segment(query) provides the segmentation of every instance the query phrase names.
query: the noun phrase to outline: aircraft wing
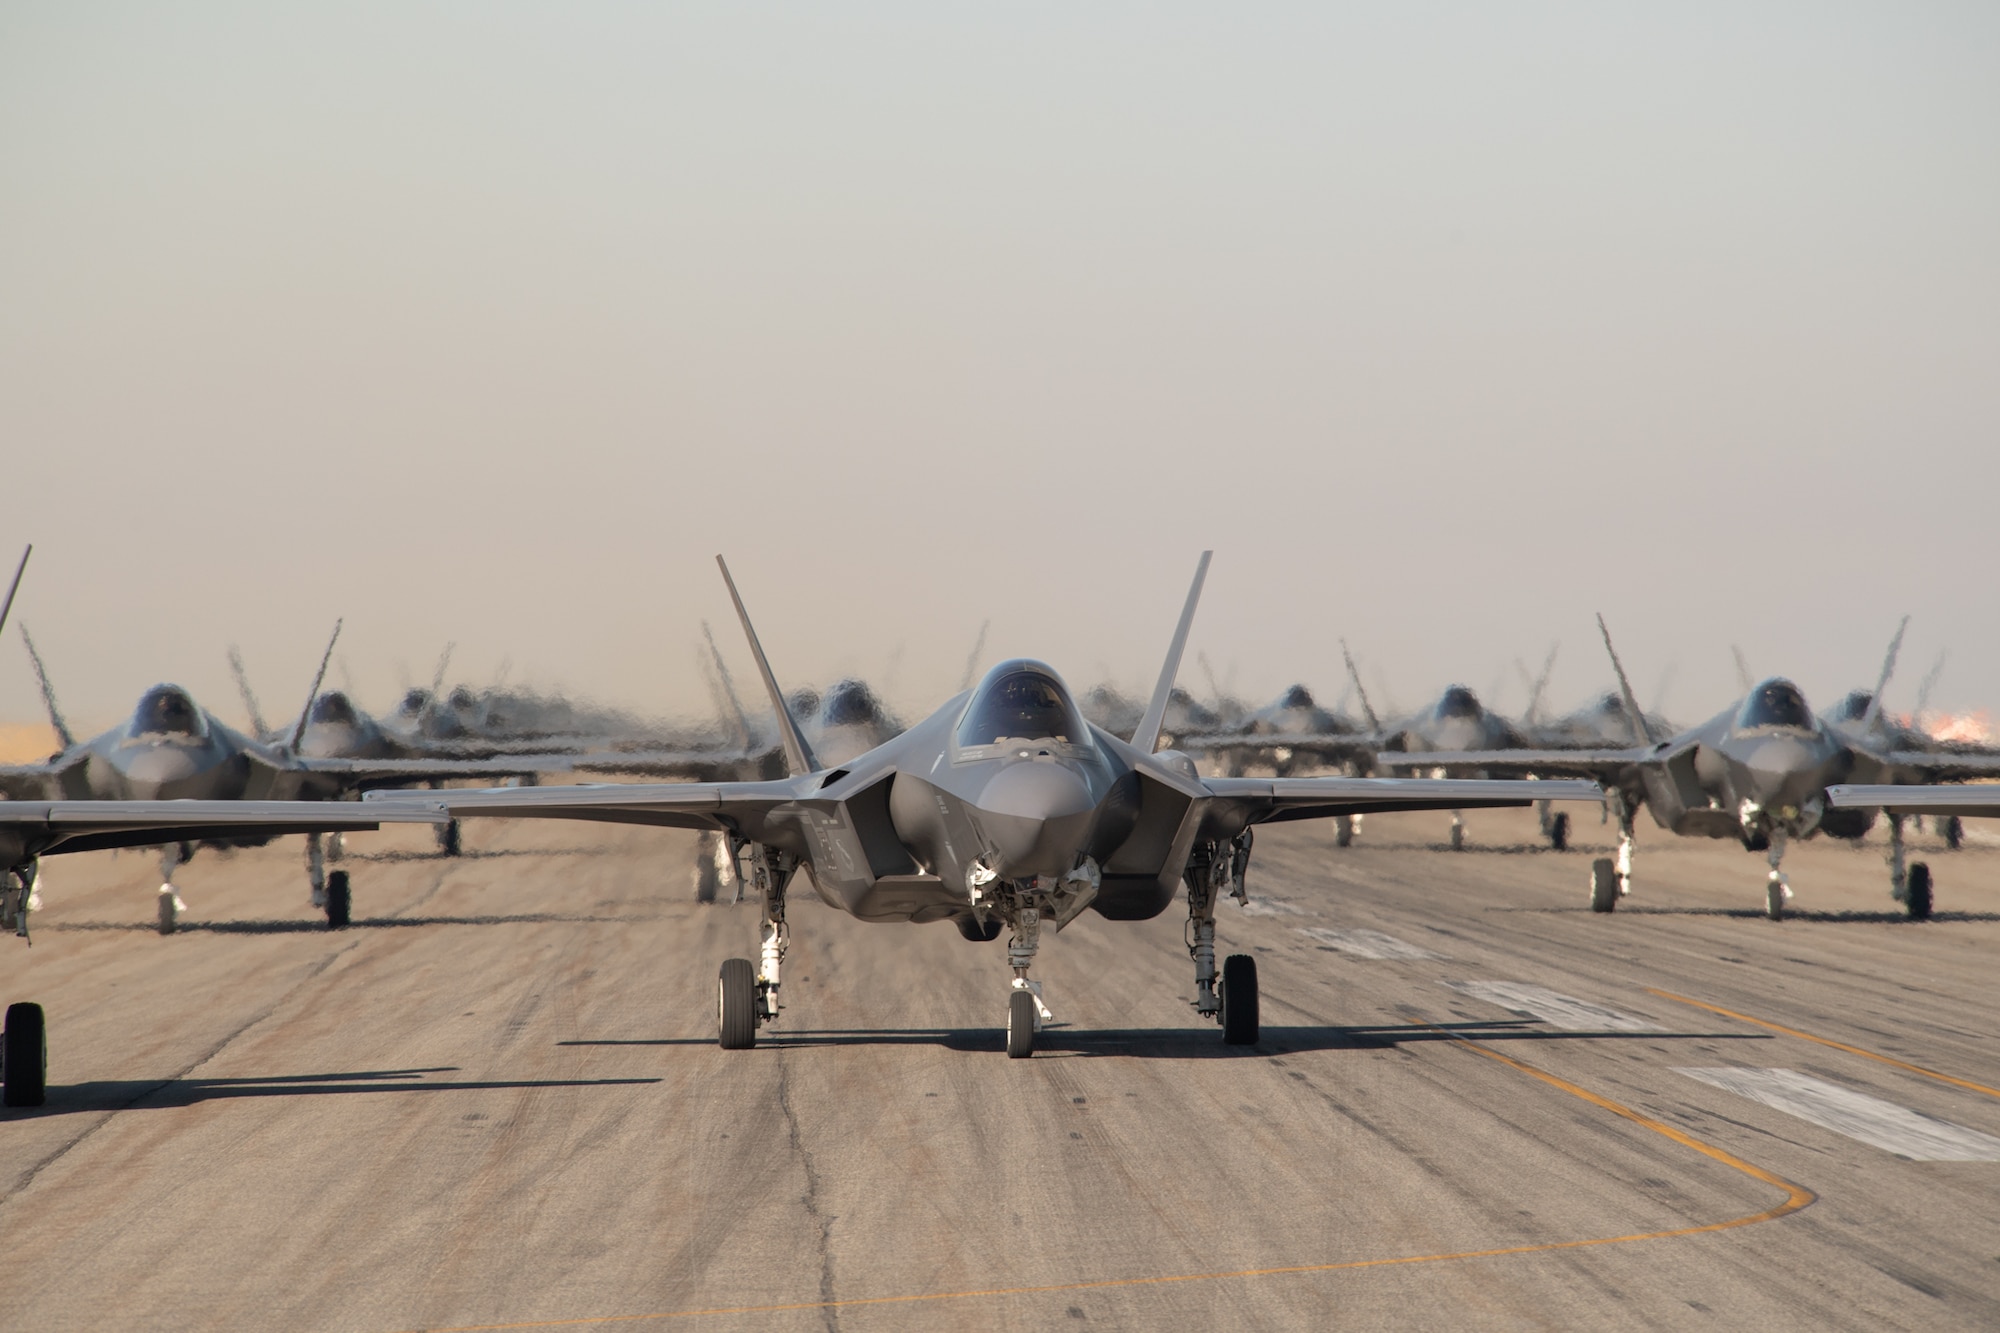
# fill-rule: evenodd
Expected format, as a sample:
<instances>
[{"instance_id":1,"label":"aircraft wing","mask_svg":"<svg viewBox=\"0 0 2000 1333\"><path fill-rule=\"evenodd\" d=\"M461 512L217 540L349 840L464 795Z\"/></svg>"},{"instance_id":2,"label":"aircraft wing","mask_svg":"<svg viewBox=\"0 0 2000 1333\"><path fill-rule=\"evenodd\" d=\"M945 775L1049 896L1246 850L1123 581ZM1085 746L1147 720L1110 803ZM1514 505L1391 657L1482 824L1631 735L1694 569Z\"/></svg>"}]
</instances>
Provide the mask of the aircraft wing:
<instances>
[{"instance_id":1,"label":"aircraft wing","mask_svg":"<svg viewBox=\"0 0 2000 1333\"><path fill-rule=\"evenodd\" d=\"M1475 770L1492 775L1564 775L1601 780L1610 779L1654 753L1650 748L1633 747L1622 749L1514 749L1477 751L1385 752L1375 755L1375 763L1383 769L1423 770L1439 768L1450 770Z\"/></svg>"},{"instance_id":2,"label":"aircraft wing","mask_svg":"<svg viewBox=\"0 0 2000 1333\"><path fill-rule=\"evenodd\" d=\"M682 783L629 783L425 792L420 795L382 791L367 792L362 808L373 809L406 801L437 802L453 817L558 818L696 829L720 829L730 824L757 823L778 807L801 800L797 782L787 780L770 782Z\"/></svg>"},{"instance_id":3,"label":"aircraft wing","mask_svg":"<svg viewBox=\"0 0 2000 1333\"><path fill-rule=\"evenodd\" d=\"M1883 757L1888 764L1917 771L1934 781L1948 781L1987 777L2000 777L2000 753L1964 751L1892 751Z\"/></svg>"},{"instance_id":4,"label":"aircraft wing","mask_svg":"<svg viewBox=\"0 0 2000 1333\"><path fill-rule=\"evenodd\" d=\"M1385 738L1379 735L1320 733L1202 733L1174 737L1173 748L1192 755L1247 750L1267 752L1281 747L1299 753L1309 753L1343 757L1361 754L1370 754L1379 749Z\"/></svg>"},{"instance_id":5,"label":"aircraft wing","mask_svg":"<svg viewBox=\"0 0 2000 1333\"><path fill-rule=\"evenodd\" d=\"M1240 807L1252 824L1381 812L1473 809L1528 806L1539 800L1572 800L1602 803L1605 794L1595 782L1574 780L1535 781L1328 777L1307 778L1208 778L1201 781L1213 799Z\"/></svg>"},{"instance_id":6,"label":"aircraft wing","mask_svg":"<svg viewBox=\"0 0 2000 1333\"><path fill-rule=\"evenodd\" d=\"M159 844L164 841L223 839L251 834L368 831L387 823L443 823L448 817L442 804L411 799L395 806L365 806L352 803L312 801L0 801L0 854L0 861L22 862L41 855Z\"/></svg>"},{"instance_id":7,"label":"aircraft wing","mask_svg":"<svg viewBox=\"0 0 2000 1333\"><path fill-rule=\"evenodd\" d=\"M1987 784L1930 786L1917 785L1841 784L1827 788L1828 803L1838 808L1878 808L1897 814L1957 815L1964 817L2000 817L2000 785Z\"/></svg>"},{"instance_id":8,"label":"aircraft wing","mask_svg":"<svg viewBox=\"0 0 2000 1333\"><path fill-rule=\"evenodd\" d=\"M447 759L437 758L391 759L302 758L295 761L299 769L312 775L332 778L348 786L369 787L445 780L486 781L574 772L579 756L552 754L497 756L489 759Z\"/></svg>"}]
</instances>

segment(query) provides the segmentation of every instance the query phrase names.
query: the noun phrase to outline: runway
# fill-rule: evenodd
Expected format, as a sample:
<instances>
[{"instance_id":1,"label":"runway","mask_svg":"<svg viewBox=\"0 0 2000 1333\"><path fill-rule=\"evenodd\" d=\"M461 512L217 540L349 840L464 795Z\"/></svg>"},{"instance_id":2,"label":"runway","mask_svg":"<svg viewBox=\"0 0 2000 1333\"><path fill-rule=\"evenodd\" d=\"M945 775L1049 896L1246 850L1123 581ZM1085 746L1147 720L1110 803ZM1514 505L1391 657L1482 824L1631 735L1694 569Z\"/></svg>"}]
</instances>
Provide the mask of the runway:
<instances>
[{"instance_id":1,"label":"runway","mask_svg":"<svg viewBox=\"0 0 2000 1333\"><path fill-rule=\"evenodd\" d=\"M1912 925L1888 899L1880 845L1799 844L1789 856L1797 916L1762 920L1763 857L1642 827L1637 894L1609 918L1584 908L1595 819L1579 820L1578 851L1539 851L1528 811L1472 815L1472 842L1509 850L1448 852L1442 815L1371 818L1352 849L1310 823L1259 832L1248 909L1223 905L1221 940L1259 959L1264 1037L1241 1051L1195 1020L1180 908L1150 923L1082 919L1044 945L1037 968L1057 1020L1029 1062L1003 1058L1005 947L967 944L949 927L864 926L795 895L783 1021L747 1053L714 1046L715 968L755 947L754 909L692 902L689 835L585 825L469 823L463 859L431 857L424 831L352 837L356 927L329 934L307 904L298 839L189 865L187 930L155 936L150 856L98 854L53 860L32 950L7 940L4 996L47 1006L51 1045L49 1105L0 1119L0 1249L9 1259L0 1327L435 1329L478 1327L876 1329L958 1327L1990 1328L2000 1320L2000 1086L1991 977L2000 943L2000 849L1915 840L1938 877L1937 919Z\"/></svg>"}]
</instances>

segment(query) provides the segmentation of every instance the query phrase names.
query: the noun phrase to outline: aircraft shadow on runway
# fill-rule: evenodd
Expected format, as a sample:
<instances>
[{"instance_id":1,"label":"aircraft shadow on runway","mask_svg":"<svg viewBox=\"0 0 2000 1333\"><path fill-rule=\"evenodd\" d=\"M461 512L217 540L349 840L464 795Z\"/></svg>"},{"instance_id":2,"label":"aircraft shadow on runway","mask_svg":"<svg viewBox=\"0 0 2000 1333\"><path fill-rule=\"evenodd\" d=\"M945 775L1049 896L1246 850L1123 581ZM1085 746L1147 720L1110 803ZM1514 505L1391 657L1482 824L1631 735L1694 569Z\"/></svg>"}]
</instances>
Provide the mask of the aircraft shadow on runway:
<instances>
[{"instance_id":1,"label":"aircraft shadow on runway","mask_svg":"<svg viewBox=\"0 0 2000 1333\"><path fill-rule=\"evenodd\" d=\"M662 1082L656 1078L477 1080L425 1081L428 1075L457 1073L458 1066L237 1078L187 1078L163 1080L112 1080L48 1086L48 1102L42 1107L9 1111L9 1120L89 1112L181 1108L208 1101L234 1098L315 1096L365 1093L506 1090L642 1085Z\"/></svg>"},{"instance_id":2,"label":"aircraft shadow on runway","mask_svg":"<svg viewBox=\"0 0 2000 1333\"><path fill-rule=\"evenodd\" d=\"M1317 1051L1384 1050L1411 1043L1449 1041L1475 1036L1479 1041L1603 1041L1772 1040L1769 1034L1695 1032L1555 1031L1521 1020L1449 1022L1449 1029L1399 1024L1352 1026L1263 1026L1258 1043L1249 1047L1225 1046L1213 1028L1126 1029L1073 1029L1061 1024L1048 1025L1037 1037L1036 1052L1054 1055L1154 1059L1236 1059ZM989 1028L939 1028L901 1029L774 1030L761 1034L758 1045L779 1049L860 1046L930 1046L964 1052L986 1052L1004 1049L1004 1030ZM714 1046L713 1038L666 1038L660 1039L574 1040L557 1043L566 1046Z\"/></svg>"},{"instance_id":3,"label":"aircraft shadow on runway","mask_svg":"<svg viewBox=\"0 0 2000 1333\"><path fill-rule=\"evenodd\" d=\"M1903 924L1920 927L1927 925L2000 921L2000 912L1936 911L1924 921L1912 921L1903 909L1879 910L1826 910L1804 909L1787 906L1784 914L1785 922L1856 923ZM1616 915L1681 915L1764 920L1766 916L1764 909L1749 907L1721 908L1712 907L1640 906L1620 906ZM1588 906L1569 907L1488 906L1483 911L1540 914L1594 915Z\"/></svg>"},{"instance_id":4,"label":"aircraft shadow on runway","mask_svg":"<svg viewBox=\"0 0 2000 1333\"><path fill-rule=\"evenodd\" d=\"M455 925L478 926L521 924L627 924L657 920L660 914L602 915L550 913L527 913L500 915L421 916L355 919L345 930ZM248 934L332 934L322 918L295 920L227 920L213 921L181 920L174 933ZM157 923L150 921L117 922L59 922L37 928L46 931L124 931L157 934Z\"/></svg>"}]
</instances>

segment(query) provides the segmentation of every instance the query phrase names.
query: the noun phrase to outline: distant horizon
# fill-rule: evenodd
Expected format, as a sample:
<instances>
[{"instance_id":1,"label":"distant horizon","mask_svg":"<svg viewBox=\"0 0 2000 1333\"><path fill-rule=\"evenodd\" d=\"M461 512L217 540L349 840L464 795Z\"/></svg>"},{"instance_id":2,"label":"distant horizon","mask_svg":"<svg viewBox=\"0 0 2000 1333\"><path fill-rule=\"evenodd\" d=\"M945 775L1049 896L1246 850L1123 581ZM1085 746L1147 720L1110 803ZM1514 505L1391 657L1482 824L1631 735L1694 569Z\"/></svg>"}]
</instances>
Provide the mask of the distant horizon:
<instances>
[{"instance_id":1,"label":"distant horizon","mask_svg":"<svg viewBox=\"0 0 2000 1333\"><path fill-rule=\"evenodd\" d=\"M1901 711L1944 650L1934 709L2000 707L2000 620L1983 601L2000 429L2000 9L1952 2L1882 8L1775 3L1624 12L1579 3L1253 8L857 5L822 14L695 3L661 11L494 4L267 10L195 2L181 7L14 5L0 19L0 420L11 500L0 561L37 546L14 618L30 627L73 719L122 719L149 684L175 680L226 720L241 714L225 653L236 642L268 712L297 709L335 618L347 625L328 680L380 710L454 643L454 678L521 681L651 713L708 713L703 619L744 685L749 667L712 555L724 551L787 687L862 675L910 716L949 696L983 622L990 653L1043 656L1076 686L1150 687L1198 551L1218 551L1181 681L1205 694L1199 651L1238 696L1263 703L1295 681L1337 700L1347 640L1379 710L1410 709L1457 681L1510 714L1554 641L1551 707L1570 709L1612 684L1592 615L1605 614L1641 699L1691 723L1736 697L1735 644L1757 673L1791 675L1819 709L1874 680L1898 619L1914 616L1888 702ZM38 724L40 695L13 624L0 644L0 721Z\"/></svg>"}]
</instances>

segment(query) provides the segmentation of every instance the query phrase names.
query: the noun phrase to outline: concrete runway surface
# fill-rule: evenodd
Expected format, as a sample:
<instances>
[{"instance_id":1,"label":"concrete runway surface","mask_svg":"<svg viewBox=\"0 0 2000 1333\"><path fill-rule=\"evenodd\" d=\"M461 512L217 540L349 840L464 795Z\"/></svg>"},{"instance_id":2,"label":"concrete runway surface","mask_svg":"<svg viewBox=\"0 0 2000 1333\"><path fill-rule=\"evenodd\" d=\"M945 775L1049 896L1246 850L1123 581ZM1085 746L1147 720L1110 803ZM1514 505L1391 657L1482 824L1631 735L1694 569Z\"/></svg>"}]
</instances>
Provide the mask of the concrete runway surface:
<instances>
[{"instance_id":1,"label":"concrete runway surface","mask_svg":"<svg viewBox=\"0 0 2000 1333\"><path fill-rule=\"evenodd\" d=\"M0 1118L0 1328L400 1329L482 1327L869 1329L960 1327L1973 1328L2000 1323L2000 1060L1992 994L2000 935L2000 853L1978 842L1955 855L1917 838L1938 879L1938 918L1907 924L1888 899L1880 843L1794 848L1795 919L1762 920L1763 857L1641 829L1638 893L1608 919L1584 909L1595 818L1579 819L1578 852L1538 851L1529 812L1473 814L1473 852L1443 851L1444 816L1377 817L1345 852L1322 825L1284 825L1259 834L1249 910L1223 905L1223 943L1260 960L1264 1039L1237 1051L1194 1018L1181 912L1135 926L1086 917L1044 945L1037 970L1057 1019L1031 1061L1004 1059L1004 944L969 945L948 926L864 926L796 895L783 1021L747 1053L714 1046L715 970L755 946L754 909L692 903L690 835L574 824L468 824L464 859L436 859L419 830L352 837L356 927L329 934L307 904L299 839L186 866L184 932L156 936L150 853L54 859L33 949L4 943L4 996L47 1006L52 1046L49 1105Z\"/></svg>"}]
</instances>

